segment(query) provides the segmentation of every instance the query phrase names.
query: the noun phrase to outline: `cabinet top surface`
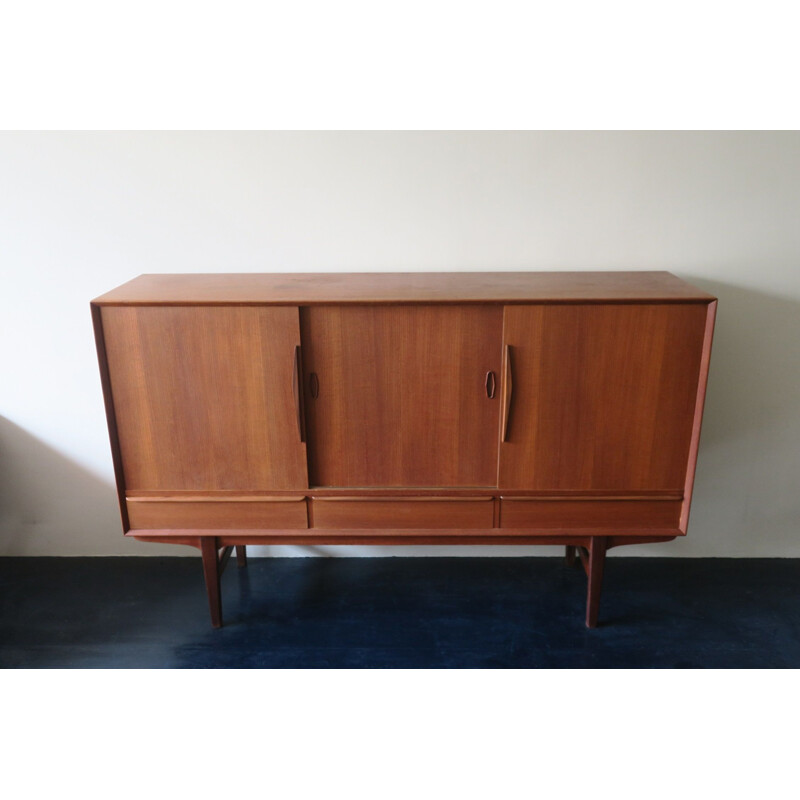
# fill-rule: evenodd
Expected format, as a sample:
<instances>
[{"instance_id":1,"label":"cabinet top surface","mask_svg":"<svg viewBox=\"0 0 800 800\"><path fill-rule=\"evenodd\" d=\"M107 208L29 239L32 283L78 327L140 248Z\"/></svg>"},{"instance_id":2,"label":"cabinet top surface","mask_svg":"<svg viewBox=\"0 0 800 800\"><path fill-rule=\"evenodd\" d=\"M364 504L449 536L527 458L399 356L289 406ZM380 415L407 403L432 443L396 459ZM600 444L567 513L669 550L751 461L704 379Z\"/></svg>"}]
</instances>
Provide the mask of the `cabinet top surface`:
<instances>
[{"instance_id":1,"label":"cabinet top surface","mask_svg":"<svg viewBox=\"0 0 800 800\"><path fill-rule=\"evenodd\" d=\"M710 302L715 298L665 271L610 272L587 272L576 272L301 273L242 273L148 274L142 275L93 300L97 305L250 304L275 304L298 305L337 303L466 303L492 302L509 303L576 302Z\"/></svg>"}]
</instances>

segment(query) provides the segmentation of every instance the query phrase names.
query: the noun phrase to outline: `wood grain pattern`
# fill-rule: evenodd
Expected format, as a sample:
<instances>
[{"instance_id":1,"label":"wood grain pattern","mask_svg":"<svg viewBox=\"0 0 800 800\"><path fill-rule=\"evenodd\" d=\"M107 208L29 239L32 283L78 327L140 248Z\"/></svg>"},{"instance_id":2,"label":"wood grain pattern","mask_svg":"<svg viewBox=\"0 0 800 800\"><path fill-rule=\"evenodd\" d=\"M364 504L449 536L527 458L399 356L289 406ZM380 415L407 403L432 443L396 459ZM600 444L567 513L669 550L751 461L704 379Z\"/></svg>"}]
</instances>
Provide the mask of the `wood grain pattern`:
<instances>
[{"instance_id":1,"label":"wood grain pattern","mask_svg":"<svg viewBox=\"0 0 800 800\"><path fill-rule=\"evenodd\" d=\"M288 498L280 502L237 501L189 501L185 499L174 501L129 499L127 506L131 529L244 529L255 528L302 529L307 528L306 504L302 498Z\"/></svg>"},{"instance_id":2,"label":"wood grain pattern","mask_svg":"<svg viewBox=\"0 0 800 800\"><path fill-rule=\"evenodd\" d=\"M515 384L508 435L500 450L499 483L508 487L557 491L680 491L684 489L700 371L706 316L705 305L635 305L513 306L505 309L504 337L513 350Z\"/></svg>"},{"instance_id":3,"label":"wood grain pattern","mask_svg":"<svg viewBox=\"0 0 800 800\"><path fill-rule=\"evenodd\" d=\"M435 303L628 302L709 302L715 298L664 271L585 272L459 272L417 273L170 274L145 274L97 298L94 302L103 305L134 304L168 304L303 305L343 303Z\"/></svg>"},{"instance_id":4,"label":"wood grain pattern","mask_svg":"<svg viewBox=\"0 0 800 800\"><path fill-rule=\"evenodd\" d=\"M128 490L286 489L307 487L305 447L299 440L291 383L295 348L299 343L298 309L287 308L115 307L102 309L102 320L126 486Z\"/></svg>"},{"instance_id":5,"label":"wood grain pattern","mask_svg":"<svg viewBox=\"0 0 800 800\"><path fill-rule=\"evenodd\" d=\"M661 529L673 529L678 528L682 504L681 500L596 500L590 501L525 499L521 498L502 498L501 503L500 528L534 528L538 529L557 528L600 529L616 530L622 528Z\"/></svg>"},{"instance_id":6,"label":"wood grain pattern","mask_svg":"<svg viewBox=\"0 0 800 800\"><path fill-rule=\"evenodd\" d=\"M319 375L319 397L306 396L307 429L310 479L313 486L496 486L497 435L500 403L485 393L485 372L500 370L502 310L499 306L356 306L324 306L301 310L304 369Z\"/></svg>"},{"instance_id":7,"label":"wood grain pattern","mask_svg":"<svg viewBox=\"0 0 800 800\"><path fill-rule=\"evenodd\" d=\"M450 529L491 528L493 524L493 503L491 497L462 500L423 498L384 499L372 498L315 498L311 500L315 529L324 528L374 529L383 527L402 528L445 528Z\"/></svg>"}]
</instances>

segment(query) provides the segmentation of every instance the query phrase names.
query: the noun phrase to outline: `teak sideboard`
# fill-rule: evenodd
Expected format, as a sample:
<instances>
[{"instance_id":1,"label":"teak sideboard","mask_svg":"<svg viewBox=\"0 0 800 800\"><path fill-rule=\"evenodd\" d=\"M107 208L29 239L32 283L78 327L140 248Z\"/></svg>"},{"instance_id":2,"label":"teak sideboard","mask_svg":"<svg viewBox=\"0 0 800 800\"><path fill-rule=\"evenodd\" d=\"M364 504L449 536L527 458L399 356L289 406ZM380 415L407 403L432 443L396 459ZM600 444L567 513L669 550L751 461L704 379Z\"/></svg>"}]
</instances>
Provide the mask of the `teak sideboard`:
<instances>
[{"instance_id":1,"label":"teak sideboard","mask_svg":"<svg viewBox=\"0 0 800 800\"><path fill-rule=\"evenodd\" d=\"M220 576L234 546L244 567L247 544L561 544L570 563L583 564L588 576L586 625L596 626L605 552L617 545L667 541L686 534L717 300L666 272L513 273L301 274L209 274L143 275L94 300L91 305L124 533L139 540L191 545L200 548L213 626L221 626Z\"/></svg>"}]
</instances>

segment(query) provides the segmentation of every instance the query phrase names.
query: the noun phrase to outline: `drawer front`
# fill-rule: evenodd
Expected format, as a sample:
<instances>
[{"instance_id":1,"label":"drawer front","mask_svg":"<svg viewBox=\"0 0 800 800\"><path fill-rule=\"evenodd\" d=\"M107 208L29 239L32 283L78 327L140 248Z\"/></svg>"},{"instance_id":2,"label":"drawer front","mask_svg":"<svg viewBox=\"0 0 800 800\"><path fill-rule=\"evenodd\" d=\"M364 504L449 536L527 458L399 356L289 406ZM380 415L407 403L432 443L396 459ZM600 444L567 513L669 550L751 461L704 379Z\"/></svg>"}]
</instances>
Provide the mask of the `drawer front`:
<instances>
[{"instance_id":1,"label":"drawer front","mask_svg":"<svg viewBox=\"0 0 800 800\"><path fill-rule=\"evenodd\" d=\"M493 503L491 497L448 499L427 497L413 498L362 498L315 498L311 500L311 516L314 528L335 529L415 529L493 528Z\"/></svg>"},{"instance_id":2,"label":"drawer front","mask_svg":"<svg viewBox=\"0 0 800 800\"><path fill-rule=\"evenodd\" d=\"M636 529L678 529L682 500L581 500L565 499L501 498L500 528L567 529Z\"/></svg>"},{"instance_id":3,"label":"drawer front","mask_svg":"<svg viewBox=\"0 0 800 800\"><path fill-rule=\"evenodd\" d=\"M232 501L215 499L211 500L195 500L127 499L127 506L131 529L303 529L308 527L305 497L274 500L249 500Z\"/></svg>"}]
</instances>

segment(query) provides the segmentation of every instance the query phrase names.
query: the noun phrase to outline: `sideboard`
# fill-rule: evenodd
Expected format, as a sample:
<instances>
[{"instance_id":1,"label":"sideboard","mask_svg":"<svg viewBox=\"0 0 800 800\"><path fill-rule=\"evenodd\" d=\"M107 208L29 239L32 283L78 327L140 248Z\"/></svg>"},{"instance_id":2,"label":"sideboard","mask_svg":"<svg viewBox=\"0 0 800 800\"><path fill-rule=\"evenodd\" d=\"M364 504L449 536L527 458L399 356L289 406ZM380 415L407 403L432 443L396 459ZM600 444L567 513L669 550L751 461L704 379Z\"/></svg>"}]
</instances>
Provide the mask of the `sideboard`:
<instances>
[{"instance_id":1,"label":"sideboard","mask_svg":"<svg viewBox=\"0 0 800 800\"><path fill-rule=\"evenodd\" d=\"M190 545L200 549L213 626L221 626L220 576L235 546L239 565L245 566L247 544L351 544L414 545L560 544L570 564L583 565L588 577L586 625L596 626L606 551L620 545L668 541L687 532L717 299L666 272L509 273L204 274L143 275L94 300L91 306L124 535L145 541Z\"/></svg>"}]
</instances>

